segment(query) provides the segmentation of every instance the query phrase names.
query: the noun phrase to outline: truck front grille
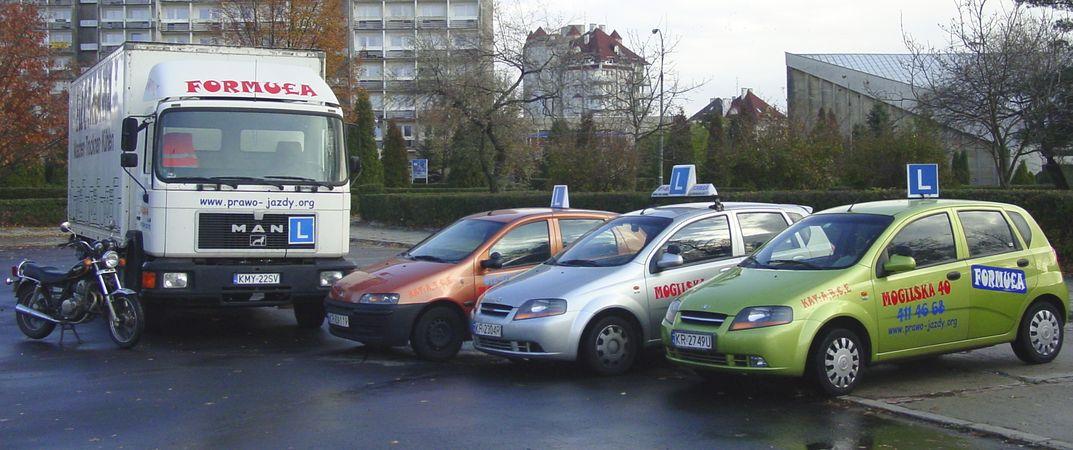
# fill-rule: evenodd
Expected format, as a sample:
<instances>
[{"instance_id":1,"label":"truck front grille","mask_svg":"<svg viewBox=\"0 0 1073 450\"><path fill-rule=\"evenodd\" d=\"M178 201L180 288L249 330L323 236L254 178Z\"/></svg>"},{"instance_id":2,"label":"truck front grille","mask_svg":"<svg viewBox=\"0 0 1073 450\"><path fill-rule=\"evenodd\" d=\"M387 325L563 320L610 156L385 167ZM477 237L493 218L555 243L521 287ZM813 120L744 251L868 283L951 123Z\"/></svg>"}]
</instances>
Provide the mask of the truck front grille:
<instances>
[{"instance_id":1,"label":"truck front grille","mask_svg":"<svg viewBox=\"0 0 1073 450\"><path fill-rule=\"evenodd\" d=\"M253 214L233 213L200 213L198 219L198 249L239 249L250 250L273 249L314 249L316 244L288 244L288 217L300 217L281 214L264 214L262 220L258 221Z\"/></svg>"}]
</instances>

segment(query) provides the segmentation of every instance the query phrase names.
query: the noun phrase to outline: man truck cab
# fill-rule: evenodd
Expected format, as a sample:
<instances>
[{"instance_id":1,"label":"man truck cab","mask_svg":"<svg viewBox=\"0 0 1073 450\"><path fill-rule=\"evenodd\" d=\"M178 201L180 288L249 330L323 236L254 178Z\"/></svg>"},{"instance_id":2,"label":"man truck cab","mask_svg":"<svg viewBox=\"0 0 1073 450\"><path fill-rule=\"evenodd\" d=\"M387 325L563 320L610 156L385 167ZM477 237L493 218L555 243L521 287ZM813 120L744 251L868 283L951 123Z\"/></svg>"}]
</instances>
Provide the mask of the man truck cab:
<instances>
[{"instance_id":1,"label":"man truck cab","mask_svg":"<svg viewBox=\"0 0 1073 450\"><path fill-rule=\"evenodd\" d=\"M128 42L72 82L70 93L69 218L77 234L95 239L113 238L121 242L128 261L127 282L141 293L148 306L292 306L300 326L319 327L324 317L322 301L332 283L354 267L342 258L348 253L350 204L349 177L358 164L348 160L343 139L343 116L337 99L324 80L324 56L321 52Z\"/></svg>"}]
</instances>

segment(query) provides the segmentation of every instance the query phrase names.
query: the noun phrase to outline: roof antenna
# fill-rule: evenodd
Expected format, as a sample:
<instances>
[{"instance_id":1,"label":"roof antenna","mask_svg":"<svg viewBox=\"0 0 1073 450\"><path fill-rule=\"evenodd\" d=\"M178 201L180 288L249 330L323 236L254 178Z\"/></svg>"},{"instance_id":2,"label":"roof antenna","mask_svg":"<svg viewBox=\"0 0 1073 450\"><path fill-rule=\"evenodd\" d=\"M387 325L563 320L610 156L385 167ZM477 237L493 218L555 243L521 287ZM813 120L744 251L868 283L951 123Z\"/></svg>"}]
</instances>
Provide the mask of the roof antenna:
<instances>
[{"instance_id":1,"label":"roof antenna","mask_svg":"<svg viewBox=\"0 0 1073 450\"><path fill-rule=\"evenodd\" d=\"M713 195L713 204L709 206L709 208L718 211L724 211L725 207L721 200L719 195Z\"/></svg>"}]
</instances>

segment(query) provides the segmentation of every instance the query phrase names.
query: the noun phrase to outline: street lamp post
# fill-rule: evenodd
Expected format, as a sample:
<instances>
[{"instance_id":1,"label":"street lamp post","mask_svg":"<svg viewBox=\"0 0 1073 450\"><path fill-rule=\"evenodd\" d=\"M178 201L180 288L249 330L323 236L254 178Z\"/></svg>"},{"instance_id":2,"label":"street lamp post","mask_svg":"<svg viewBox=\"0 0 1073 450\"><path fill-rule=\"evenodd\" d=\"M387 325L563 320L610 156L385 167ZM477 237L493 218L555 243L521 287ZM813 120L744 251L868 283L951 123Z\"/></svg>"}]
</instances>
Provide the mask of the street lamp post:
<instances>
[{"instance_id":1,"label":"street lamp post","mask_svg":"<svg viewBox=\"0 0 1073 450\"><path fill-rule=\"evenodd\" d=\"M658 118L659 138L658 163L658 182L661 187L664 181L663 165L664 151L664 131L663 127L664 113L664 55L665 51L664 46L664 36L659 28L652 29L652 34L658 34L660 39L660 65L659 80L660 92Z\"/></svg>"}]
</instances>

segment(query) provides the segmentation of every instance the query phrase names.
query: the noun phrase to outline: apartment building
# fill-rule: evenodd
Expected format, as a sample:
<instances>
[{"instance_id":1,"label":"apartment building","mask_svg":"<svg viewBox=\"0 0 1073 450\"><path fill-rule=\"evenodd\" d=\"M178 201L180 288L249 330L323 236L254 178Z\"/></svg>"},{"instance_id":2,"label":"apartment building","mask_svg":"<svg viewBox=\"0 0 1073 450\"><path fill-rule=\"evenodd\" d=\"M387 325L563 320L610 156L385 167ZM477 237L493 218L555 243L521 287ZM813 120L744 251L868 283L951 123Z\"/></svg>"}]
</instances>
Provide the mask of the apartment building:
<instances>
[{"instance_id":1,"label":"apartment building","mask_svg":"<svg viewBox=\"0 0 1073 450\"><path fill-rule=\"evenodd\" d=\"M415 88L415 78L419 63L416 53L418 43L442 43L458 50L475 49L492 39L492 2L487 0L350 0L351 53L359 62L356 84L369 92L372 105L378 119L378 140L382 138L387 119L394 121L400 128L409 148L413 149L420 138L420 111L425 100Z\"/></svg>"}]
</instances>

